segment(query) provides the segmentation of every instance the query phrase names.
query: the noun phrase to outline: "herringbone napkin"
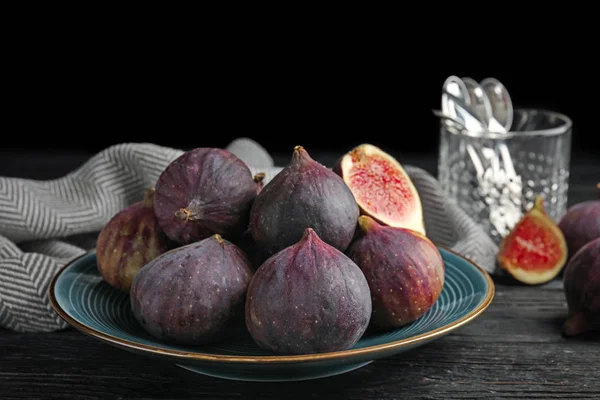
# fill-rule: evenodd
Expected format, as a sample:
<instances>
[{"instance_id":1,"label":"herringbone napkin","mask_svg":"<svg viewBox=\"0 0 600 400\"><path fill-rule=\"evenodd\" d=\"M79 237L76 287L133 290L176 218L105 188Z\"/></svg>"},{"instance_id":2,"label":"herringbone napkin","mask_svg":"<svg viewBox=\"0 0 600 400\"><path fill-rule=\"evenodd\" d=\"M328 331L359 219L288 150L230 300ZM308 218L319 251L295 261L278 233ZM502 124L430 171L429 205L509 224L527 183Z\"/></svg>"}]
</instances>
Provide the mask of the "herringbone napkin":
<instances>
[{"instance_id":1,"label":"herringbone napkin","mask_svg":"<svg viewBox=\"0 0 600 400\"><path fill-rule=\"evenodd\" d=\"M93 156L83 165L67 175L54 180L42 181L0 177L0 326L17 331L43 332L64 329L66 325L51 308L47 292L51 279L64 264L94 247L98 233L114 214L126 206L141 199L145 189L154 185L162 170L183 151L151 144L127 143L110 147ZM419 192L422 201L427 234L435 243L449 248L472 259L493 274L495 267L494 259L497 247L481 228L454 203L445 197L435 178L422 169L407 165L406 170ZM253 173L266 172L265 183L281 170L263 148L251 139L243 138L234 141L227 148L247 163Z\"/></svg>"}]
</instances>

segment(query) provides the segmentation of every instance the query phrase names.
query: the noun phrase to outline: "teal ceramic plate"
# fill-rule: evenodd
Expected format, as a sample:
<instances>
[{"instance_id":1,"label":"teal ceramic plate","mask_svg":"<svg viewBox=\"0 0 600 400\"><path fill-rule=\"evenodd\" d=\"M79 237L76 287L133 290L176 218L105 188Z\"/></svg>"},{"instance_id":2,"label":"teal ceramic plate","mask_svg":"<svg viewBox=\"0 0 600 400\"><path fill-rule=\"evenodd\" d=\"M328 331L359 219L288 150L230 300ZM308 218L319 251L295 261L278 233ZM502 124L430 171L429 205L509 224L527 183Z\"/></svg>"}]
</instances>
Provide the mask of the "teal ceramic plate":
<instances>
[{"instance_id":1,"label":"teal ceramic plate","mask_svg":"<svg viewBox=\"0 0 600 400\"><path fill-rule=\"evenodd\" d=\"M443 290L436 304L420 319L402 328L387 333L363 337L354 347L346 351L294 356L274 355L260 349L246 332L242 332L234 340L209 346L182 346L163 343L143 331L134 318L130 310L129 297L106 284L97 272L95 252L91 252L66 265L52 280L49 292L51 303L56 312L71 325L82 332L124 350L174 363L191 371L215 377L239 380L266 381L285 381L311 379L341 374L364 366L379 358L391 356L425 344L446 334L468 323L481 314L490 304L494 295L494 285L489 275L477 265L446 249L439 248L446 266L446 278Z\"/></svg>"}]
</instances>

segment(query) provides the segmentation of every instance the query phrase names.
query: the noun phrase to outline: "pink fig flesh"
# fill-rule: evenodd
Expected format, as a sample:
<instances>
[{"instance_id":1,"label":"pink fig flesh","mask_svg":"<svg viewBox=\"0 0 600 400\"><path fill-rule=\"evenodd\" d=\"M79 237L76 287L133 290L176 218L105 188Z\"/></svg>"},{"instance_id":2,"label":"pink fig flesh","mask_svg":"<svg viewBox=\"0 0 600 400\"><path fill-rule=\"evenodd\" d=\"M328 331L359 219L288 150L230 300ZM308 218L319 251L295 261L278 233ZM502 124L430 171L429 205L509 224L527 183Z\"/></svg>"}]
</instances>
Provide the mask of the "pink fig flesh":
<instances>
[{"instance_id":1,"label":"pink fig flesh","mask_svg":"<svg viewBox=\"0 0 600 400\"><path fill-rule=\"evenodd\" d=\"M511 230L511 231L501 242L497 256L498 264L513 277L523 283L533 285L547 283L556 277L566 264L568 250L565 238L561 230L547 214L545 210L543 197L538 196L534 205Z\"/></svg>"},{"instance_id":2,"label":"pink fig flesh","mask_svg":"<svg viewBox=\"0 0 600 400\"><path fill-rule=\"evenodd\" d=\"M345 182L353 193L363 215L368 215L380 223L385 225L410 229L426 235L422 206L419 194L411 179L402 166L394 157L375 146L370 144L362 144L354 148L339 159L333 169Z\"/></svg>"}]
</instances>

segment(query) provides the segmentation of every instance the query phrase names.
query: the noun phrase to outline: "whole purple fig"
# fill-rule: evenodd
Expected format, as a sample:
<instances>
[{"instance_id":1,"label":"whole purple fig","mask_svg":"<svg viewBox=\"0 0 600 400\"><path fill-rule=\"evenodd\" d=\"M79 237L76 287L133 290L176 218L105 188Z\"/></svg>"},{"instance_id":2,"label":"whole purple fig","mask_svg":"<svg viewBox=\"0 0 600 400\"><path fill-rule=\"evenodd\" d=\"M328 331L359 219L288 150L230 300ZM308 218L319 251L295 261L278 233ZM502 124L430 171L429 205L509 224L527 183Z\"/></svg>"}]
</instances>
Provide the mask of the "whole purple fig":
<instances>
[{"instance_id":1,"label":"whole purple fig","mask_svg":"<svg viewBox=\"0 0 600 400\"><path fill-rule=\"evenodd\" d=\"M247 288L253 273L245 255L239 248L217 234L208 238L169 251L147 264L138 274L134 280L130 294L133 315L143 328L152 335L162 340L185 344L200 345L219 341L228 336L235 326L243 326L245 300Z\"/></svg>"},{"instance_id":2,"label":"whole purple fig","mask_svg":"<svg viewBox=\"0 0 600 400\"><path fill-rule=\"evenodd\" d=\"M295 146L291 163L266 184L256 198L251 210L249 228L256 243L269 256L299 241L307 227L311 227L324 242L342 251L346 249L353 237L359 212L358 204L349 188L337 174L312 159L302 146Z\"/></svg>"},{"instance_id":3,"label":"whole purple fig","mask_svg":"<svg viewBox=\"0 0 600 400\"><path fill-rule=\"evenodd\" d=\"M208 237L216 233L227 239L240 235L247 226L250 208L257 194L257 186L247 165L235 155L227 150L215 148L197 148L186 152L169 164L161 174L156 184L155 213L163 230L171 240L181 244L188 244Z\"/></svg>"},{"instance_id":4,"label":"whole purple fig","mask_svg":"<svg viewBox=\"0 0 600 400\"><path fill-rule=\"evenodd\" d=\"M253 276L247 293L246 312L246 322L248 330L256 343L261 347L280 354L304 354L337 351L347 349L357 343L367 328L371 313L371 299L368 285L362 272L348 257L338 250L322 241L313 229L307 228L299 242L286 248L267 259Z\"/></svg>"},{"instance_id":5,"label":"whole purple fig","mask_svg":"<svg viewBox=\"0 0 600 400\"><path fill-rule=\"evenodd\" d=\"M427 237L418 232L404 228L385 226L379 224L371 217L364 215L359 217L360 232L347 251L348 256L361 268L369 284L373 305L371 324L373 330L383 331L397 328L414 321L419 318L434 305L442 291L445 279L445 266L439 250Z\"/></svg>"},{"instance_id":6,"label":"whole purple fig","mask_svg":"<svg viewBox=\"0 0 600 400\"><path fill-rule=\"evenodd\" d=\"M581 248L587 243L596 238L600 237L600 199L584 201L571 206L566 213L561 219L559 223L559 227L563 233L567 242L569 257L572 257Z\"/></svg>"},{"instance_id":7,"label":"whole purple fig","mask_svg":"<svg viewBox=\"0 0 600 400\"><path fill-rule=\"evenodd\" d=\"M574 336L593 329L600 327L600 237L586 244L574 254L567 264L565 268L563 279L564 283L564 289L569 311L568 317L564 324L563 331L565 336Z\"/></svg>"},{"instance_id":8,"label":"whole purple fig","mask_svg":"<svg viewBox=\"0 0 600 400\"><path fill-rule=\"evenodd\" d=\"M112 286L125 292L129 292L132 281L141 268L146 264L168 250L168 239L159 226L153 208L154 189L150 188L145 193L143 200L132 204L117 213L104 227L99 234L96 245L96 259L98 271L105 281Z\"/></svg>"}]
</instances>

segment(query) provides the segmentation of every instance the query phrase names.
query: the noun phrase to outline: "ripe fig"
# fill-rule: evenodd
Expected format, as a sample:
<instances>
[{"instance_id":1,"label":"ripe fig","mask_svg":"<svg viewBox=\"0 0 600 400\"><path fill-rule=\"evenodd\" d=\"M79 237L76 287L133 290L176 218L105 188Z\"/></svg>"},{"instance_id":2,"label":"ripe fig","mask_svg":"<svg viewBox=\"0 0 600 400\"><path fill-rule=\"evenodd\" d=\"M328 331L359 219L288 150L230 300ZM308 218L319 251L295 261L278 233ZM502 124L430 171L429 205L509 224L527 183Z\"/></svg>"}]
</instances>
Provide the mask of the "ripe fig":
<instances>
[{"instance_id":1,"label":"ripe fig","mask_svg":"<svg viewBox=\"0 0 600 400\"><path fill-rule=\"evenodd\" d=\"M594 330L600 328L600 237L589 242L580 249L572 256L565 268L563 279L564 283L564 289L569 311L569 315L564 324L563 331L565 336L574 336L589 330Z\"/></svg>"},{"instance_id":2,"label":"ripe fig","mask_svg":"<svg viewBox=\"0 0 600 400\"><path fill-rule=\"evenodd\" d=\"M216 342L228 336L233 327L243 324L245 298L248 285L253 273L243 252L237 247L217 234L210 237L166 252L143 267L134 280L130 293L132 312L136 319L147 332L159 339L176 343L198 345Z\"/></svg>"},{"instance_id":3,"label":"ripe fig","mask_svg":"<svg viewBox=\"0 0 600 400\"><path fill-rule=\"evenodd\" d=\"M188 244L208 237L216 233L228 239L241 234L247 226L250 208L257 192L257 186L247 165L235 155L227 150L215 148L197 148L186 152L169 164L162 173L157 181L154 208L161 227L170 239L181 244Z\"/></svg>"},{"instance_id":4,"label":"ripe fig","mask_svg":"<svg viewBox=\"0 0 600 400\"><path fill-rule=\"evenodd\" d=\"M141 268L146 264L168 250L168 239L159 226L153 210L154 187L145 191L143 200L130 205L113 216L100 232L96 244L96 251L97 267L100 274L107 283L116 288L125 292L129 292L132 281Z\"/></svg>"},{"instance_id":5,"label":"ripe fig","mask_svg":"<svg viewBox=\"0 0 600 400\"><path fill-rule=\"evenodd\" d=\"M313 229L307 228L299 242L280 251L265 261L253 276L247 293L246 312L246 322L248 330L256 343L263 348L282 354L303 354L327 352L348 349L358 342L367 328L371 313L371 301L368 283L360 269L345 255L334 247L322 241Z\"/></svg>"},{"instance_id":6,"label":"ripe fig","mask_svg":"<svg viewBox=\"0 0 600 400\"><path fill-rule=\"evenodd\" d=\"M376 146L369 144L362 144L343 155L336 163L333 169L342 178L354 195L363 215L368 215L380 223L389 226L407 228L426 235L423 214L423 210L419 194L410 178L400 163L393 157Z\"/></svg>"},{"instance_id":7,"label":"ripe fig","mask_svg":"<svg viewBox=\"0 0 600 400\"><path fill-rule=\"evenodd\" d=\"M267 183L255 199L250 216L249 228L256 243L269 256L299 241L307 227L311 227L323 241L342 251L346 249L353 237L359 212L358 206L352 193L340 177L324 166L313 160L303 147L296 145L290 164L277 174L272 180Z\"/></svg>"},{"instance_id":8,"label":"ripe fig","mask_svg":"<svg viewBox=\"0 0 600 400\"><path fill-rule=\"evenodd\" d=\"M559 222L559 227L562 231L567 241L569 256L573 256L579 249L592 240L600 237L600 198L593 200L587 200L571 206Z\"/></svg>"},{"instance_id":9,"label":"ripe fig","mask_svg":"<svg viewBox=\"0 0 600 400\"><path fill-rule=\"evenodd\" d=\"M372 300L371 328L376 331L385 331L403 326L418 319L433 306L441 294L445 280L445 266L439 250L429 239L419 232L404 228L391 227L380 224L370 216L362 215L358 221L360 231L346 253L362 270L369 284Z\"/></svg>"},{"instance_id":10,"label":"ripe fig","mask_svg":"<svg viewBox=\"0 0 600 400\"><path fill-rule=\"evenodd\" d=\"M512 229L510 233L504 237L500 244L497 259L500 266L517 280L523 283L534 285L549 282L558 275L566 263L568 251L564 235L560 229L545 211L543 198L538 196L533 206Z\"/></svg>"}]
</instances>

